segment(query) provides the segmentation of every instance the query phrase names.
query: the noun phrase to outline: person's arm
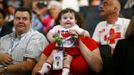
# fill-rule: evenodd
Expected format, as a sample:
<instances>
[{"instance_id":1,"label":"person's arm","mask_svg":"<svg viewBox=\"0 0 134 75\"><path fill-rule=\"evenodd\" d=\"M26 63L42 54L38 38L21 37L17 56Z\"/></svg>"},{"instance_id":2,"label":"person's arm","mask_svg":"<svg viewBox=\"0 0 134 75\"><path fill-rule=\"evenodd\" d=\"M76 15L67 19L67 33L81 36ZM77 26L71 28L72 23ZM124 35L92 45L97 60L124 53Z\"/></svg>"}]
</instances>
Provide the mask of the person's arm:
<instances>
[{"instance_id":1,"label":"person's arm","mask_svg":"<svg viewBox=\"0 0 134 75\"><path fill-rule=\"evenodd\" d=\"M53 37L53 35L50 31L47 33L47 37L50 42L54 42L55 40Z\"/></svg>"},{"instance_id":2,"label":"person's arm","mask_svg":"<svg viewBox=\"0 0 134 75\"><path fill-rule=\"evenodd\" d=\"M10 64L12 60L11 54L10 56L9 54L0 52L0 64Z\"/></svg>"},{"instance_id":3,"label":"person's arm","mask_svg":"<svg viewBox=\"0 0 134 75\"><path fill-rule=\"evenodd\" d=\"M102 65L103 65L100 53L99 49L96 42L90 38L87 38L91 40L92 41L85 40L87 41L82 41L82 39L79 39L79 45L80 51L86 61L92 70L96 72L100 72L102 69ZM93 47L94 46L96 47Z\"/></svg>"},{"instance_id":4,"label":"person's arm","mask_svg":"<svg viewBox=\"0 0 134 75\"><path fill-rule=\"evenodd\" d=\"M13 74L17 74L15 73L19 74L23 73L23 74L27 72L31 71L36 63L37 62L33 59L29 59L27 58L26 60L20 63L16 64L12 64L7 66L7 71L6 69L5 73ZM4 68L0 68L0 72L4 73Z\"/></svg>"},{"instance_id":5,"label":"person's arm","mask_svg":"<svg viewBox=\"0 0 134 75\"><path fill-rule=\"evenodd\" d=\"M45 56L44 53L42 53L38 62L35 66L32 72L32 75L36 75L34 74L37 73L42 67L47 58L46 54Z\"/></svg>"},{"instance_id":6,"label":"person's arm","mask_svg":"<svg viewBox=\"0 0 134 75\"><path fill-rule=\"evenodd\" d=\"M84 58L87 62L91 69L96 72L100 72L102 68L103 63L102 60L99 49L97 44L93 39L89 38L84 39L84 42L83 44L82 37L81 39L80 36L79 37L76 31L71 31L70 34L73 35L74 38L78 39L79 43L79 45L80 51ZM88 46L85 46L87 45L90 45L91 48L89 50ZM87 44L85 45L85 44L84 44L85 43ZM90 40L92 41L89 41Z\"/></svg>"},{"instance_id":7,"label":"person's arm","mask_svg":"<svg viewBox=\"0 0 134 75\"><path fill-rule=\"evenodd\" d=\"M47 34L47 37L48 39L51 43L55 41L54 36L56 33L57 35L57 29L60 29L60 27L61 26L57 25L55 26L51 29L49 31Z\"/></svg>"},{"instance_id":8,"label":"person's arm","mask_svg":"<svg viewBox=\"0 0 134 75\"><path fill-rule=\"evenodd\" d=\"M103 65L102 61L99 50L99 48L95 48L94 50L89 50L89 49L79 38L79 45L80 51L85 59L92 70L96 72L100 72L102 68L102 63Z\"/></svg>"},{"instance_id":9,"label":"person's arm","mask_svg":"<svg viewBox=\"0 0 134 75\"><path fill-rule=\"evenodd\" d=\"M3 65L11 63L12 59L12 56L5 52L2 46L4 38L0 38L0 65L3 64ZM7 43L6 42L6 44L7 44Z\"/></svg>"}]
</instances>

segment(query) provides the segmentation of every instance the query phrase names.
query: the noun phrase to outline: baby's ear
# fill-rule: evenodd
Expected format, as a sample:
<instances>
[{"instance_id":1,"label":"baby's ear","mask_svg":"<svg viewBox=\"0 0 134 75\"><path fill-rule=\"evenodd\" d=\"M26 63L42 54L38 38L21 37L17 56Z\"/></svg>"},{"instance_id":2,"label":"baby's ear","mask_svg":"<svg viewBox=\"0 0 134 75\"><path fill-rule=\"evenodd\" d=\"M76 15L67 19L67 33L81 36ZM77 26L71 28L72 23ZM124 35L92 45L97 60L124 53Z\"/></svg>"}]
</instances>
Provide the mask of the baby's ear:
<instances>
[{"instance_id":1,"label":"baby's ear","mask_svg":"<svg viewBox=\"0 0 134 75\"><path fill-rule=\"evenodd\" d=\"M77 20L75 20L76 25L77 24Z\"/></svg>"}]
</instances>

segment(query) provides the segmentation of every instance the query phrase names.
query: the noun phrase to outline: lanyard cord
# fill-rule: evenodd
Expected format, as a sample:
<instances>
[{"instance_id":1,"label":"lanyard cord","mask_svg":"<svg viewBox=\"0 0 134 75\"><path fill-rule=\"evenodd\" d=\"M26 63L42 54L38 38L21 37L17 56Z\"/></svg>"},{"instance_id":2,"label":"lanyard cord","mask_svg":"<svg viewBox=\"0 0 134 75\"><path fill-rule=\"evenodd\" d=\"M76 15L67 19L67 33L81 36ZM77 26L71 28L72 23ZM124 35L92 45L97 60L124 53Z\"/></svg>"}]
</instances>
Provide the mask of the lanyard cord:
<instances>
[{"instance_id":1,"label":"lanyard cord","mask_svg":"<svg viewBox=\"0 0 134 75\"><path fill-rule=\"evenodd\" d=\"M8 50L8 54L10 54L10 56L13 51L17 46L20 45L21 42L23 42L27 38L27 36L31 36L33 34L31 33L32 31L30 30L28 33L24 34L24 36L21 37L20 39L18 38L13 37L11 38L12 42L11 42L11 48ZM19 39L18 41L17 39ZM15 36L15 35L14 35ZM16 40L17 40L17 41Z\"/></svg>"}]
</instances>

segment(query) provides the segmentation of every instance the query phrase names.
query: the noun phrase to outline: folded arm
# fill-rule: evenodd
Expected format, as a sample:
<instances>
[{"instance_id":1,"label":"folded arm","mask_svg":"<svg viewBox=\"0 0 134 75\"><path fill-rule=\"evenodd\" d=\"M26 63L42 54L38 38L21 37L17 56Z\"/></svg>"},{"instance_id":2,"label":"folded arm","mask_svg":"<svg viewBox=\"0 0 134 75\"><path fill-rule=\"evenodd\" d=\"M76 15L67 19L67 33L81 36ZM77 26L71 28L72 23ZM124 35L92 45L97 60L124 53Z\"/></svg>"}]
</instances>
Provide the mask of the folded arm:
<instances>
[{"instance_id":1,"label":"folded arm","mask_svg":"<svg viewBox=\"0 0 134 75\"><path fill-rule=\"evenodd\" d=\"M17 64L12 64L7 66L6 74L7 73L12 74L17 74L15 73L20 74L26 73L32 71L33 68L36 63L37 62L33 59L29 59L27 58L26 60ZM0 72L4 72L4 68L0 68Z\"/></svg>"}]
</instances>

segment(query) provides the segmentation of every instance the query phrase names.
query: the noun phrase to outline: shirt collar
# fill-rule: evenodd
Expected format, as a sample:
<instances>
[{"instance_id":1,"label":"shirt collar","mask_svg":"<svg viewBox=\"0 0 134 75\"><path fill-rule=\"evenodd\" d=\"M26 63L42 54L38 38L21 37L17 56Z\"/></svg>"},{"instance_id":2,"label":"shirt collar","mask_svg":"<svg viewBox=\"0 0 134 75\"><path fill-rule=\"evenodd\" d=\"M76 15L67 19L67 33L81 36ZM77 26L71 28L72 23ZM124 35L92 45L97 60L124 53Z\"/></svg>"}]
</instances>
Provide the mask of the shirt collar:
<instances>
[{"instance_id":1,"label":"shirt collar","mask_svg":"<svg viewBox=\"0 0 134 75\"><path fill-rule=\"evenodd\" d=\"M119 17L116 22L114 23L118 25L119 23L120 25Z\"/></svg>"},{"instance_id":2,"label":"shirt collar","mask_svg":"<svg viewBox=\"0 0 134 75\"><path fill-rule=\"evenodd\" d=\"M33 30L32 29L28 29L30 30L24 33L19 36L16 36L16 33L14 31L13 34L14 38L19 38L20 39L25 36L29 34L27 33L29 33Z\"/></svg>"},{"instance_id":3,"label":"shirt collar","mask_svg":"<svg viewBox=\"0 0 134 75\"><path fill-rule=\"evenodd\" d=\"M120 19L119 17L116 22L114 23L116 24L108 24L107 22L107 25L120 25L122 23L119 21Z\"/></svg>"}]
</instances>

